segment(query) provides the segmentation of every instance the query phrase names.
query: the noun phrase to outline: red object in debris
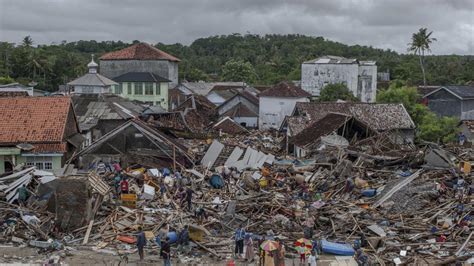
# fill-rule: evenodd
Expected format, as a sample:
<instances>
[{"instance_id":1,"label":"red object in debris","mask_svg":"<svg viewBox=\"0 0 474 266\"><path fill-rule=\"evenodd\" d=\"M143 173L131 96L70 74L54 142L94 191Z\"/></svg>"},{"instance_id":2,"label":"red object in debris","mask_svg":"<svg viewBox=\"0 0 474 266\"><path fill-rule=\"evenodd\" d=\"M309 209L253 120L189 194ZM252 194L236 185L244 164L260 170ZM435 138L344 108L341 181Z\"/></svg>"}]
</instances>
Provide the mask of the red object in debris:
<instances>
[{"instance_id":1,"label":"red object in debris","mask_svg":"<svg viewBox=\"0 0 474 266\"><path fill-rule=\"evenodd\" d=\"M134 237L128 236L124 236L122 235L117 237L117 240L119 240L126 243L131 244L132 244L136 243L137 239Z\"/></svg>"},{"instance_id":2,"label":"red object in debris","mask_svg":"<svg viewBox=\"0 0 474 266\"><path fill-rule=\"evenodd\" d=\"M446 242L446 238L447 239L445 235L440 235L442 236L438 237L437 242Z\"/></svg>"},{"instance_id":3,"label":"red object in debris","mask_svg":"<svg viewBox=\"0 0 474 266\"><path fill-rule=\"evenodd\" d=\"M235 263L233 259L230 259L228 263L227 262L227 266L235 266Z\"/></svg>"}]
</instances>

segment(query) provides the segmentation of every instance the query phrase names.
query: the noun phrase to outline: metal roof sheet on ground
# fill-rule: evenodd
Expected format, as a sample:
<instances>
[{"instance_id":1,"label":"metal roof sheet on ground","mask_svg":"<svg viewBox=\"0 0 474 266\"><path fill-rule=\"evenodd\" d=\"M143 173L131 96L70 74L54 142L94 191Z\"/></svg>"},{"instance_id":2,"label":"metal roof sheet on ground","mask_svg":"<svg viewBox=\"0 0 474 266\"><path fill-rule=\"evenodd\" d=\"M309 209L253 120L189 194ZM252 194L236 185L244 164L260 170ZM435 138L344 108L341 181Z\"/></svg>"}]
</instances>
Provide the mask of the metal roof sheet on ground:
<instances>
[{"instance_id":1,"label":"metal roof sheet on ground","mask_svg":"<svg viewBox=\"0 0 474 266\"><path fill-rule=\"evenodd\" d=\"M204 156L201 161L201 164L202 166L211 168L214 164L222 150L223 150L224 146L223 144L216 140L214 140Z\"/></svg>"},{"instance_id":2,"label":"metal roof sheet on ground","mask_svg":"<svg viewBox=\"0 0 474 266\"><path fill-rule=\"evenodd\" d=\"M229 156L225 163L226 167L227 166L238 161L238 160L242 155L244 152L244 150L239 147L235 147L231 154Z\"/></svg>"}]
</instances>

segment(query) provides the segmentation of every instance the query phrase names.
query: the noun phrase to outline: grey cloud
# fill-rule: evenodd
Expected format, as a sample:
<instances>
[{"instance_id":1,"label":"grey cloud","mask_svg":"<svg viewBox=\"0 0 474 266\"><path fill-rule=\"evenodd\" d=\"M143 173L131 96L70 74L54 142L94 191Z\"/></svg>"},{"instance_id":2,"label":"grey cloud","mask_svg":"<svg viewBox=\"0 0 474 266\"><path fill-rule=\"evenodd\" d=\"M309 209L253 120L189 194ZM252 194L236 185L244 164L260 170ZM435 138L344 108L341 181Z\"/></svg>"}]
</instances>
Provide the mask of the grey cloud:
<instances>
[{"instance_id":1,"label":"grey cloud","mask_svg":"<svg viewBox=\"0 0 474 266\"><path fill-rule=\"evenodd\" d=\"M213 0L94 0L0 0L0 40L5 41L18 42L26 35L31 35L36 43L83 40L120 40L129 41L137 39L154 43L158 42L171 43L179 42L188 44L197 38L213 35L250 32L256 34L279 33L283 34L298 33L322 37L349 44L369 45L405 52L412 33L423 27L428 27L439 41L433 44L433 54L474 54L473 42L474 38L474 0L451 0L361 0L357 1L343 0Z\"/></svg>"}]
</instances>

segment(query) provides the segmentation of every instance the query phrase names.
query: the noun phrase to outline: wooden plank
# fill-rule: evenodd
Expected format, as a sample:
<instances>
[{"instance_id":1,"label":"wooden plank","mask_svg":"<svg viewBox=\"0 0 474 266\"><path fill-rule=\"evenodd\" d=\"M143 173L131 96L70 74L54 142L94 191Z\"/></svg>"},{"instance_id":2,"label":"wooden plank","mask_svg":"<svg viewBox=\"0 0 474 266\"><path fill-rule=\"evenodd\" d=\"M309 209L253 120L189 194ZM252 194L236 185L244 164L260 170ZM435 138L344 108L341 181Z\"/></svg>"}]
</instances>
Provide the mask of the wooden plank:
<instances>
[{"instance_id":1,"label":"wooden plank","mask_svg":"<svg viewBox=\"0 0 474 266\"><path fill-rule=\"evenodd\" d=\"M94 220L91 220L87 229L86 234L85 236L82 244L84 245L88 243L88 240L94 223Z\"/></svg>"}]
</instances>

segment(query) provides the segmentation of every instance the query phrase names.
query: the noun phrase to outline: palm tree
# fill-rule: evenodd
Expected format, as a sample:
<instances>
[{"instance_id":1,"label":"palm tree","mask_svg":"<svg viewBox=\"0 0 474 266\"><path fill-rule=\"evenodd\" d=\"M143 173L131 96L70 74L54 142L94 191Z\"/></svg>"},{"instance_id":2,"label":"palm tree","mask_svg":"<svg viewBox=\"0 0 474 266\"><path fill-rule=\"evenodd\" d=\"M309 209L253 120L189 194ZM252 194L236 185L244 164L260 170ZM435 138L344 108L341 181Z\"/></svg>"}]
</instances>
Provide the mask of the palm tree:
<instances>
[{"instance_id":1,"label":"palm tree","mask_svg":"<svg viewBox=\"0 0 474 266\"><path fill-rule=\"evenodd\" d=\"M26 47L31 47L33 45L33 41L31 37L32 36L27 35L29 36L26 36L23 38L22 45Z\"/></svg>"},{"instance_id":2,"label":"palm tree","mask_svg":"<svg viewBox=\"0 0 474 266\"><path fill-rule=\"evenodd\" d=\"M430 44L435 41L436 41L436 38L429 37L431 36L433 32L432 31L428 33L427 32L427 28L420 28L418 32L417 33L413 33L412 38L412 42L408 44L409 46L408 50L414 53L415 55L418 54L423 77L423 83L425 87L426 85L426 78L424 66L424 59L425 51L430 53Z\"/></svg>"}]
</instances>

